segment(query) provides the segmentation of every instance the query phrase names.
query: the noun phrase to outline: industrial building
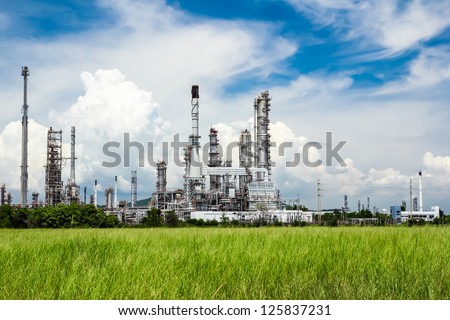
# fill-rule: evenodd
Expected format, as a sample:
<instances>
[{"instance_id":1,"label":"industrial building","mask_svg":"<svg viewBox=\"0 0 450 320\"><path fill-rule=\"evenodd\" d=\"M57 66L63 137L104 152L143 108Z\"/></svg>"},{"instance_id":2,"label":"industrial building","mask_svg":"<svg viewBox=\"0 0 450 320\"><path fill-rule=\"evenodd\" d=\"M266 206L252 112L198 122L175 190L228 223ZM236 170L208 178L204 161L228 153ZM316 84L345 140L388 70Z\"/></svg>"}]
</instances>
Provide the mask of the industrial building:
<instances>
[{"instance_id":1,"label":"industrial building","mask_svg":"<svg viewBox=\"0 0 450 320\"><path fill-rule=\"evenodd\" d=\"M261 92L259 96L254 99L253 110L254 117L253 140L250 131L246 129L242 130L239 137L239 164L234 167L231 160L223 160L219 152L219 132L214 128L209 128L209 141L208 164L202 163L200 155L200 129L199 125L200 105L199 86L193 85L191 91L191 117L192 131L189 137L189 143L184 150L184 180L183 187L171 190L167 189L166 173L168 165L163 161L157 162L157 175L156 190L152 195L151 206L164 210L173 210L178 213L181 218L200 218L208 220L224 215L245 220L258 218L263 214L268 217L281 216L281 205L280 194L271 179L269 110L271 98L268 91Z\"/></svg>"},{"instance_id":2,"label":"industrial building","mask_svg":"<svg viewBox=\"0 0 450 320\"><path fill-rule=\"evenodd\" d=\"M432 222L435 218L439 218L440 206L432 206L429 211L412 211L404 210L402 211L400 206L390 206L390 212L394 223L405 223L410 219L423 220L428 222Z\"/></svg>"},{"instance_id":3,"label":"industrial building","mask_svg":"<svg viewBox=\"0 0 450 320\"><path fill-rule=\"evenodd\" d=\"M423 220L427 222L432 222L435 218L439 218L440 212L440 206L432 206L430 211L423 211L423 189L422 191L423 182L422 172L419 171L419 207L417 211L417 200L416 196L413 200L412 193L412 184L410 181L410 210L406 210L406 206L403 211L401 206L390 206L390 213L394 223L398 224L407 222L409 219Z\"/></svg>"},{"instance_id":4,"label":"industrial building","mask_svg":"<svg viewBox=\"0 0 450 320\"><path fill-rule=\"evenodd\" d=\"M318 179L318 212L308 212L283 209L280 193L271 179L270 134L270 124L271 98L267 90L260 93L253 101L253 109L249 108L253 113L253 132L247 128L242 128L238 140L239 160L237 164L228 159L222 159L221 148L219 141L220 132L215 128L209 128L209 134L207 162L203 164L200 153L200 93L198 84L191 87L191 133L188 137L187 146L183 149L184 161L183 185L176 188L167 188L167 172L170 168L165 161L158 161L156 165L156 189L152 194L149 202L144 204L137 199L137 170L131 170L130 203L118 199L118 183L115 175L114 186L105 187L105 210L110 214L115 214L121 222L137 223L144 217L149 208L157 208L163 211L175 211L180 219L190 219L217 220L224 219L246 221L260 220L288 222L297 221L313 222L316 215L320 221L322 213L320 200L321 196L320 181ZM47 136L47 160L45 166L45 201L39 201L39 193L33 191L31 206L36 207L41 205L52 206L59 204L87 203L85 186L83 202L81 198L80 188L75 179L75 162L76 130L72 125L70 138L71 146L70 157L64 158L62 152L62 131L49 128ZM22 113L22 142L20 207L28 207L28 118L27 85L29 74L29 67L22 67L22 74L24 81L24 91ZM391 206L391 215L395 223L407 222L411 218L432 221L439 216L439 206L432 206L430 211L423 211L422 194L422 172L419 171L419 199L412 197L412 186L410 182L410 210L401 210L401 206ZM96 179L88 202L98 207L98 183ZM70 160L70 176L65 186L62 177L62 169L66 160ZM11 194L6 192L6 186L1 185L1 204L11 204ZM348 199L345 195L343 211L348 211ZM370 208L370 198L367 197L367 208ZM361 202L357 203L360 211Z\"/></svg>"}]
</instances>

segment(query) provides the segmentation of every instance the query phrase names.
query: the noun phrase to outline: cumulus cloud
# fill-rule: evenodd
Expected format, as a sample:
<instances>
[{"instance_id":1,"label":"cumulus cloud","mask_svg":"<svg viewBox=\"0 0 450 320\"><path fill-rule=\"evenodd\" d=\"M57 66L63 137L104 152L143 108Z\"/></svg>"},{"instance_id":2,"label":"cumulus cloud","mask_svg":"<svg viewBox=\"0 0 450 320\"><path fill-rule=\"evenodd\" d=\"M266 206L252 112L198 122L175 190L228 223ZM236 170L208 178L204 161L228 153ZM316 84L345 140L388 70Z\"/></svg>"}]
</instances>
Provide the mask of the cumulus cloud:
<instances>
[{"instance_id":1,"label":"cumulus cloud","mask_svg":"<svg viewBox=\"0 0 450 320\"><path fill-rule=\"evenodd\" d=\"M127 191L130 177L130 170L138 168L142 163L140 159L142 158L144 166L143 170L148 177L141 177L146 183L150 178L153 168L148 165L148 151L147 142L159 142L169 127L168 122L163 120L159 115L159 105L153 100L152 93L141 89L134 83L126 79L125 75L115 68L111 70L99 70L92 74L85 71L80 76L85 88L85 94L79 97L76 103L63 112L53 110L50 114L51 122L58 124L68 135L71 126L75 126L77 133L77 152L78 182L92 184L94 179L103 179L105 184L112 185L114 176L119 175L118 183L120 190ZM121 162L114 167L105 167L103 162L110 163L115 161L114 157L104 152L104 145L109 142L120 144L109 147L108 151L117 154ZM137 147L132 146L133 142L142 144L141 152ZM126 147L126 139L131 147ZM161 152L157 148L155 152ZM128 152L129 157L125 158Z\"/></svg>"},{"instance_id":2,"label":"cumulus cloud","mask_svg":"<svg viewBox=\"0 0 450 320\"><path fill-rule=\"evenodd\" d=\"M202 113L202 121L214 123L218 113L213 106L222 92L222 86L241 76L248 77L248 71L255 77L266 76L277 69L277 63L295 52L297 44L278 36L272 23L251 22L193 17L168 5L163 1L104 1L98 3L115 14L117 18L114 23L99 28L37 41L28 39L5 40L0 44L1 48L8 47L0 59L1 74L17 74L19 83L20 73L14 67L26 61L30 68L30 112L39 123L51 123L54 128L63 129L63 138L67 143L71 125L77 126L77 182L90 183L96 178L105 179L117 174L128 180L130 167L113 172L101 167L103 157L102 146L106 141L118 141L123 145L123 133L129 132L131 141L150 142L172 141L173 137L168 135L169 124L181 133L181 138L184 142L189 131L190 105L190 84L201 84L202 101L208 101L208 112ZM154 169L147 165L137 179L149 192L154 183ZM179 185L182 168L174 167L168 173L168 185ZM2 113L0 125L7 125L7 120L17 116L11 108ZM8 100L11 89L10 84L0 86L9 90L0 92L1 100ZM155 160L162 158L159 144L155 148ZM136 150L132 149L132 164L137 165ZM225 113L229 121L233 113ZM68 146L65 142L64 153L68 152ZM120 187L125 190L127 185L123 182ZM77 78L82 71L81 82ZM28 47L26 52L19 48ZM77 96L76 102L70 103Z\"/></svg>"},{"instance_id":3,"label":"cumulus cloud","mask_svg":"<svg viewBox=\"0 0 450 320\"><path fill-rule=\"evenodd\" d=\"M450 156L435 156L430 152L426 152L423 157L423 165L432 173L436 175L450 175Z\"/></svg>"},{"instance_id":4,"label":"cumulus cloud","mask_svg":"<svg viewBox=\"0 0 450 320\"><path fill-rule=\"evenodd\" d=\"M0 134L0 165L2 171L0 179L0 183L5 183L9 190L20 190L20 182L21 168L20 170L21 158L22 125L21 121L15 121L7 124ZM29 179L28 184L29 192L28 197L31 201L31 192L36 191L42 192L44 184L45 176L44 166L46 162L46 142L48 129L30 118L28 127L29 132L28 147L28 173ZM13 199L13 202L19 202L19 199Z\"/></svg>"}]
</instances>

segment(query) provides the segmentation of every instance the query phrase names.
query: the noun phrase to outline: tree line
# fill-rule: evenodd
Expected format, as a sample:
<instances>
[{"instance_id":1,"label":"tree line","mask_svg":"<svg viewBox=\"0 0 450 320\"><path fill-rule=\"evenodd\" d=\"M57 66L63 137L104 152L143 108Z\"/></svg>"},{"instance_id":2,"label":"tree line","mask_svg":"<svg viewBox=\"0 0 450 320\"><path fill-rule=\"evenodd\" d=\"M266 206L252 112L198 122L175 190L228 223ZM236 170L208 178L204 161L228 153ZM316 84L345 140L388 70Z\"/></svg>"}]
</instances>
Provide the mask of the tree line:
<instances>
[{"instance_id":1,"label":"tree line","mask_svg":"<svg viewBox=\"0 0 450 320\"><path fill-rule=\"evenodd\" d=\"M93 205L84 205L72 204L68 205L60 204L56 206L29 208L21 208L8 205L0 206L0 228L111 228L128 226L118 220L116 215L110 215L104 212L102 208L97 208ZM146 215L135 227L230 227L287 226L302 227L308 224L304 221L295 220L285 223L278 220L269 221L262 219L250 221L231 220L224 215L218 220L189 219L181 221L174 211L162 212L158 209L153 208L148 210ZM358 212L346 212L336 209L331 212L326 212L319 217L314 215L314 224L326 226L336 226L347 223L351 218L376 218L376 225L389 225L393 223L390 214L378 213L373 214L370 210L362 210ZM446 216L441 210L440 217L431 222L420 220L411 219L407 222L408 226L431 224L450 224L450 216Z\"/></svg>"},{"instance_id":2,"label":"tree line","mask_svg":"<svg viewBox=\"0 0 450 320\"><path fill-rule=\"evenodd\" d=\"M103 210L92 205L84 205L72 204L68 205L60 204L56 206L52 206L31 208L22 208L6 205L0 206L0 228L75 228L80 227L89 228L109 228L119 226L120 224L115 215L107 215Z\"/></svg>"}]
</instances>

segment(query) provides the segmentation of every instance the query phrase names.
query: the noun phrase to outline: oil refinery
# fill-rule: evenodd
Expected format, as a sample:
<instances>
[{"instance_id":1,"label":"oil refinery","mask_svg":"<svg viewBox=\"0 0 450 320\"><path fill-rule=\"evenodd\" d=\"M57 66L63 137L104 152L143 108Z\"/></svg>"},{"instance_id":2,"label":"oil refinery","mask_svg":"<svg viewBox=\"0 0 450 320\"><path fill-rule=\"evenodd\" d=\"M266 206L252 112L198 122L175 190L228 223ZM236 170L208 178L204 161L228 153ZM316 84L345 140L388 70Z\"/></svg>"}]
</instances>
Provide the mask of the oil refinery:
<instances>
[{"instance_id":1,"label":"oil refinery","mask_svg":"<svg viewBox=\"0 0 450 320\"><path fill-rule=\"evenodd\" d=\"M320 220L321 214L321 183L317 180L317 211L300 211L298 200L296 210L286 210L278 190L271 177L271 162L270 149L271 145L270 124L271 98L267 90L260 93L253 101L253 109L249 105L248 116L253 112L253 133L250 128L242 129L238 138L238 164L222 157L222 147L219 142L220 132L214 127L209 128L207 156L201 154L200 101L200 87L192 84L189 110L191 117L191 130L187 144L183 149L183 169L182 184L176 188L167 188L167 171L171 170L166 161L161 160L156 163L156 183L154 191L146 190L145 193L152 196L144 203L137 199L138 174L136 170L131 171L130 186L130 201L118 199L118 177L114 176L114 185L104 189L104 209L107 214L117 216L118 220L125 223L138 223L146 215L149 209L156 208L163 212L174 211L181 220L193 219L216 220L225 218L230 220L249 221L259 220L289 222L295 221L314 222L314 214ZM20 181L21 185L19 207L55 206L59 204L88 203L98 206L99 183L96 179L93 184L93 191L87 199L87 187L81 195L81 187L76 183L76 129L72 125L70 135L70 157L64 158L62 152L62 131L49 128L47 135L47 143L45 173L45 196L43 201L39 201L39 193L33 191L31 204L28 203L28 119L27 84L30 73L28 67L22 67L23 86L21 169ZM439 216L439 207L433 206L431 211L423 211L422 196L422 172L419 171L420 209L415 198L413 211L412 184L410 182L410 210L406 211L406 206L392 206L390 214L396 223L406 222L409 218L419 218L429 222ZM1 204L12 204L12 198L5 185L1 185ZM70 176L64 186L61 170L68 159L70 163ZM342 212L348 212L348 198L345 194ZM369 196L367 202L367 210L371 210ZM358 201L358 212L362 204Z\"/></svg>"},{"instance_id":2,"label":"oil refinery","mask_svg":"<svg viewBox=\"0 0 450 320\"><path fill-rule=\"evenodd\" d=\"M267 90L254 99L253 108L254 125L253 136L249 129L242 130L239 137L239 163L234 165L231 160L223 160L220 153L219 132L214 128L209 128L209 141L208 164L202 162L200 151L200 92L198 84L191 87L191 122L192 130L188 140L188 144L184 149L184 166L183 185L175 189L168 189L166 180L168 167L166 161L158 161L156 167L157 177L155 190L152 194L149 203L143 206L137 206L137 170L131 170L131 201L119 201L117 179L115 175L114 187L105 188L105 210L111 214L116 214L121 221L138 222L149 208L157 208L163 211L174 210L181 219L198 218L210 219L225 214L232 214L231 218L248 219L276 214L281 208L280 192L276 188L271 178L270 145L270 120L269 115L271 99ZM85 186L83 199L80 188L75 178L76 158L75 154L76 142L76 129L72 125L70 139L70 158L64 158L62 152L62 130L48 129L45 171L45 196L43 201L39 201L39 193L33 191L31 206L54 206L60 203L89 203L98 206L98 183L95 179L93 194L87 199ZM29 207L28 198L28 117L27 84L30 73L28 67L22 67L22 74L24 82L22 116L21 190L20 207ZM62 175L63 164L66 160L70 160L70 176L64 186ZM2 185L2 203L11 203L11 195L6 193L6 187Z\"/></svg>"},{"instance_id":3,"label":"oil refinery","mask_svg":"<svg viewBox=\"0 0 450 320\"><path fill-rule=\"evenodd\" d=\"M183 188L172 190L166 188L167 164L163 161L157 162L157 175L156 190L152 195L150 206L165 210L173 210L183 218L197 218L209 219L217 217L218 213L228 215L235 219L238 213L240 219L254 219L257 213L275 214L281 207L280 194L271 179L269 111L271 98L268 91L261 92L259 96L255 98L253 106L254 120L254 142L249 130L242 130L239 139L239 164L235 167L230 160L223 161L219 151L219 132L214 128L209 129L209 148L207 165L203 164L200 155L199 114L200 109L199 100L199 86L193 84L191 92L191 108L192 132L189 136L189 144L184 150L184 181Z\"/></svg>"}]
</instances>

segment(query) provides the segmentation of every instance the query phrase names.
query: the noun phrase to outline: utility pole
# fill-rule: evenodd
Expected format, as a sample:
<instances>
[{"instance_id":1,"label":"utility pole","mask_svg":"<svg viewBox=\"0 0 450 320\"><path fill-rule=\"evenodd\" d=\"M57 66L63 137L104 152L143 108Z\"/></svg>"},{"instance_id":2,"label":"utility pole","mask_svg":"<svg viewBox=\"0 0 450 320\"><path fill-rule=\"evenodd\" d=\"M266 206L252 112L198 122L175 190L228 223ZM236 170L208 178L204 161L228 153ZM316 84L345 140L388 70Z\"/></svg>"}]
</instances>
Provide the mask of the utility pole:
<instances>
[{"instance_id":1,"label":"utility pole","mask_svg":"<svg viewBox=\"0 0 450 320\"><path fill-rule=\"evenodd\" d=\"M318 204L318 222L320 222L321 216L321 186L320 179L318 179L317 182L317 188Z\"/></svg>"},{"instance_id":2,"label":"utility pole","mask_svg":"<svg viewBox=\"0 0 450 320\"><path fill-rule=\"evenodd\" d=\"M413 211L412 206L412 177L410 177L410 219L412 219L412 209Z\"/></svg>"},{"instance_id":3,"label":"utility pole","mask_svg":"<svg viewBox=\"0 0 450 320\"><path fill-rule=\"evenodd\" d=\"M20 204L24 209L27 205L28 181L28 160L27 156L28 148L28 116L27 93L27 84L29 73L28 67L24 66L26 67L22 67L22 73L21 73L24 78L24 101L22 111L22 145L21 178L20 176L21 183Z\"/></svg>"}]
</instances>

